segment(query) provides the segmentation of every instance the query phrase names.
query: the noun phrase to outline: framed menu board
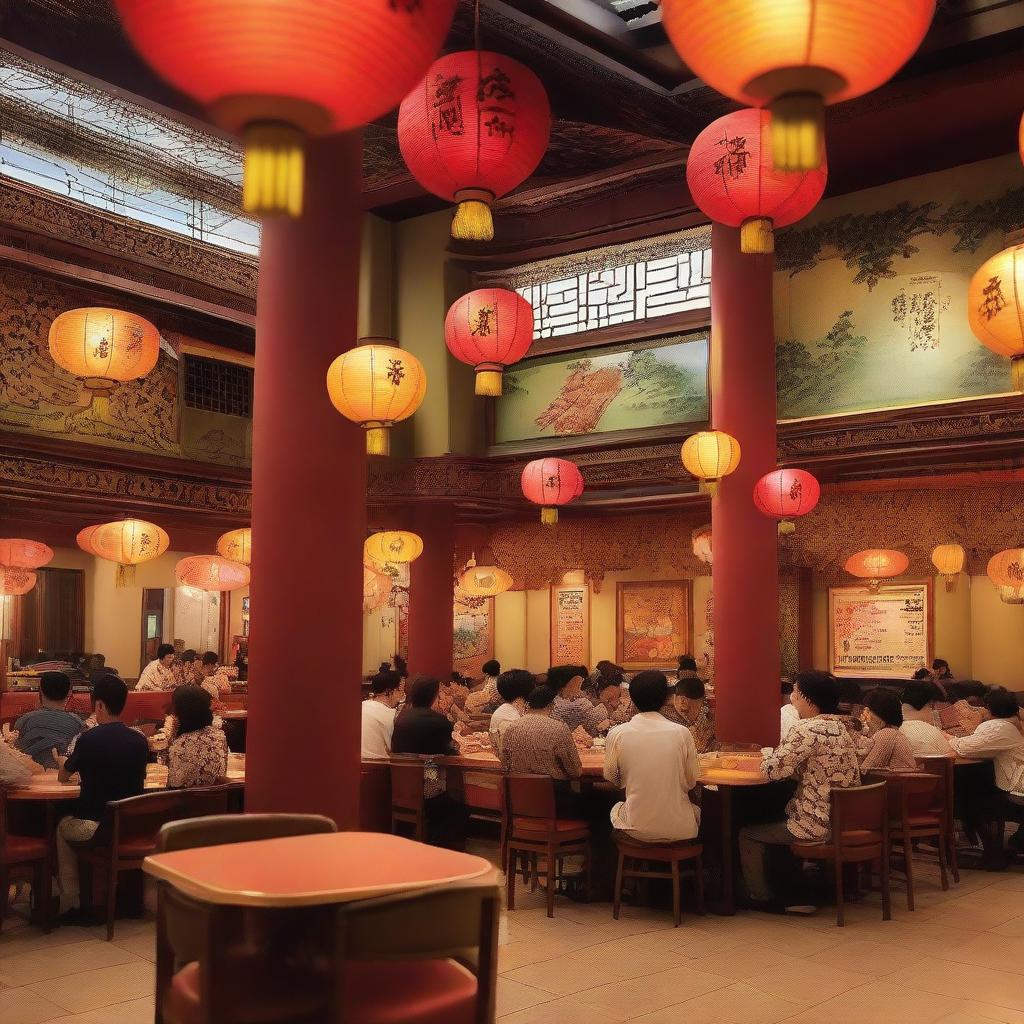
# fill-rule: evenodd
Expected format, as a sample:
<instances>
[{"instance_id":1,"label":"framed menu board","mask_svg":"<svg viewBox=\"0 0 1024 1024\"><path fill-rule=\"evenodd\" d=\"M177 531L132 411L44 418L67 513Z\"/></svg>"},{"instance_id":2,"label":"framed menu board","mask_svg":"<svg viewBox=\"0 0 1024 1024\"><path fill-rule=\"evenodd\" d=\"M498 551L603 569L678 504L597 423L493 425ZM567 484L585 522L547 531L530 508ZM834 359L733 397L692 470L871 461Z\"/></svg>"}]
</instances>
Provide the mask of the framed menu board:
<instances>
[{"instance_id":1,"label":"framed menu board","mask_svg":"<svg viewBox=\"0 0 1024 1024\"><path fill-rule=\"evenodd\" d=\"M874 594L863 584L829 588L829 653L830 669L836 676L909 679L917 669L931 663L933 643L933 610L931 580L884 585Z\"/></svg>"},{"instance_id":2,"label":"framed menu board","mask_svg":"<svg viewBox=\"0 0 1024 1024\"><path fill-rule=\"evenodd\" d=\"M550 600L550 665L577 664L589 666L590 648L590 584L552 584Z\"/></svg>"}]
</instances>

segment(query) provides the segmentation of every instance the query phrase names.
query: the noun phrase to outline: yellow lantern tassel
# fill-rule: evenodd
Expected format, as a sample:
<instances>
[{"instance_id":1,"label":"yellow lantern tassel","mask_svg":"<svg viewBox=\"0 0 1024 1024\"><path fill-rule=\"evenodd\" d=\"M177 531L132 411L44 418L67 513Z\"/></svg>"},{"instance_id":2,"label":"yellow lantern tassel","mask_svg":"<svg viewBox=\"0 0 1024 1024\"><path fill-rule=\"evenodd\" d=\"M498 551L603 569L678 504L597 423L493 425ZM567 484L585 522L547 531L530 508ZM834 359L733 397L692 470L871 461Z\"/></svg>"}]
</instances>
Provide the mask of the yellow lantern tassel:
<instances>
[{"instance_id":1,"label":"yellow lantern tassel","mask_svg":"<svg viewBox=\"0 0 1024 1024\"><path fill-rule=\"evenodd\" d=\"M247 212L259 215L286 214L292 217L300 217L302 210L304 170L303 132L289 125L280 123L265 123L249 126L244 135L245 151L243 180L243 208Z\"/></svg>"},{"instance_id":2,"label":"yellow lantern tassel","mask_svg":"<svg viewBox=\"0 0 1024 1024\"><path fill-rule=\"evenodd\" d=\"M794 534L796 530L796 525L790 520L784 519L778 522L778 532L779 536L784 536Z\"/></svg>"},{"instance_id":3,"label":"yellow lantern tassel","mask_svg":"<svg viewBox=\"0 0 1024 1024\"><path fill-rule=\"evenodd\" d=\"M476 373L475 386L475 394L479 396L500 397L503 393L503 374L501 370L489 369L478 369Z\"/></svg>"},{"instance_id":4,"label":"yellow lantern tassel","mask_svg":"<svg viewBox=\"0 0 1024 1024\"><path fill-rule=\"evenodd\" d=\"M772 133L773 165L776 170L781 172L813 170L821 165L824 151L824 103L821 96L813 93L794 93L778 97L770 106L772 117L771 129Z\"/></svg>"},{"instance_id":5,"label":"yellow lantern tassel","mask_svg":"<svg viewBox=\"0 0 1024 1024\"><path fill-rule=\"evenodd\" d=\"M769 254L775 252L773 224L770 218L756 217L745 220L741 225L740 232L740 239L741 251L746 254Z\"/></svg>"},{"instance_id":6,"label":"yellow lantern tassel","mask_svg":"<svg viewBox=\"0 0 1024 1024\"><path fill-rule=\"evenodd\" d=\"M366 445L367 453L371 455L386 456L390 455L390 436L389 429L384 426L373 426L366 429Z\"/></svg>"},{"instance_id":7,"label":"yellow lantern tassel","mask_svg":"<svg viewBox=\"0 0 1024 1024\"><path fill-rule=\"evenodd\" d=\"M541 520L542 524L550 526L557 524L559 516L557 507L542 507L541 514Z\"/></svg>"},{"instance_id":8,"label":"yellow lantern tassel","mask_svg":"<svg viewBox=\"0 0 1024 1024\"><path fill-rule=\"evenodd\" d=\"M1011 359L1011 373L1014 390L1018 392L1024 392L1024 357L1016 357Z\"/></svg>"},{"instance_id":9,"label":"yellow lantern tassel","mask_svg":"<svg viewBox=\"0 0 1024 1024\"><path fill-rule=\"evenodd\" d=\"M702 480L699 485L699 493L713 497L717 496L718 492L719 480Z\"/></svg>"},{"instance_id":10,"label":"yellow lantern tassel","mask_svg":"<svg viewBox=\"0 0 1024 1024\"><path fill-rule=\"evenodd\" d=\"M116 581L116 588L121 589L127 588L135 585L136 573L136 565L124 564L119 563L117 568Z\"/></svg>"},{"instance_id":11,"label":"yellow lantern tassel","mask_svg":"<svg viewBox=\"0 0 1024 1024\"><path fill-rule=\"evenodd\" d=\"M452 223L451 234L452 239L468 241L491 241L494 237L494 227L492 214L488 203L481 199L468 199L458 203Z\"/></svg>"}]
</instances>

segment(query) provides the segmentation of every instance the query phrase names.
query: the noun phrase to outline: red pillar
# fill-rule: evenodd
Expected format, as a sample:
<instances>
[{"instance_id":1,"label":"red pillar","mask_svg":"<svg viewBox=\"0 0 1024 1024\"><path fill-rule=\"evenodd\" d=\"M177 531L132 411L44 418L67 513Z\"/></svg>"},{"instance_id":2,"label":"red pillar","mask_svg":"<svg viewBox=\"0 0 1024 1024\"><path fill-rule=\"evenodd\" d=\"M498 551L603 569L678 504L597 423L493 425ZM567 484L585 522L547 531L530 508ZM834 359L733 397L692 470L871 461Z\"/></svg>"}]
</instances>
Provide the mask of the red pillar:
<instances>
[{"instance_id":1,"label":"red pillar","mask_svg":"<svg viewBox=\"0 0 1024 1024\"><path fill-rule=\"evenodd\" d=\"M776 381L772 291L773 257L741 254L738 231L714 223L712 233L711 407L713 427L737 437L742 455L738 469L721 483L718 496L712 499L716 722L720 740L775 745L779 737L779 675L777 525L758 511L752 499L753 486L762 475L776 467Z\"/></svg>"},{"instance_id":2,"label":"red pillar","mask_svg":"<svg viewBox=\"0 0 1024 1024\"><path fill-rule=\"evenodd\" d=\"M308 147L304 215L299 219L271 218L263 225L258 296L253 438L253 543L247 778L247 809L260 812L307 812L328 815L342 828L357 828L360 758L362 546L365 535L366 459L363 431L340 416L329 402L325 380L329 363L356 340L361 217L361 136L358 132L313 141Z\"/></svg>"},{"instance_id":3,"label":"red pillar","mask_svg":"<svg viewBox=\"0 0 1024 1024\"><path fill-rule=\"evenodd\" d=\"M411 567L409 606L409 669L411 678L421 675L432 676L442 680L448 678L452 670L453 648L453 579L455 544L455 526L454 507L442 504L425 504L417 507L413 519L415 532L420 535L424 543L424 551Z\"/></svg>"}]
</instances>

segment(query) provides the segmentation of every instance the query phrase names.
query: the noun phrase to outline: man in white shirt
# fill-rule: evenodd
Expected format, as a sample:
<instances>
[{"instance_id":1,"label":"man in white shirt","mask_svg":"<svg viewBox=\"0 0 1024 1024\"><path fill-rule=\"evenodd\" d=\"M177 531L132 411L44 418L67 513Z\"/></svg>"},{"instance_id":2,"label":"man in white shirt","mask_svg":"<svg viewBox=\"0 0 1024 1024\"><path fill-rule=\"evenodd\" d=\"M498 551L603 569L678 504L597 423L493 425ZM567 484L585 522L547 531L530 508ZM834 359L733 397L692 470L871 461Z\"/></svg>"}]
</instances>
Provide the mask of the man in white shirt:
<instances>
[{"instance_id":1,"label":"man in white shirt","mask_svg":"<svg viewBox=\"0 0 1024 1024\"><path fill-rule=\"evenodd\" d=\"M157 658L144 667L135 687L135 691L169 691L175 689L176 681L171 667L174 661L175 653L173 645L164 643L157 648Z\"/></svg>"},{"instance_id":2,"label":"man in white shirt","mask_svg":"<svg viewBox=\"0 0 1024 1024\"><path fill-rule=\"evenodd\" d=\"M638 712L629 722L612 728L606 740L604 775L614 786L625 789L626 799L612 807L611 820L613 827L642 842L657 843L682 841L697 837L700 810L688 799L700 773L696 747L688 728L669 721L660 713L670 692L665 674L657 671L644 671L634 677L630 684L630 697Z\"/></svg>"},{"instance_id":3,"label":"man in white shirt","mask_svg":"<svg viewBox=\"0 0 1024 1024\"><path fill-rule=\"evenodd\" d=\"M402 679L399 673L392 670L379 672L371 681L371 696L361 704L361 758L386 758L390 756L397 704L401 694Z\"/></svg>"},{"instance_id":4,"label":"man in white shirt","mask_svg":"<svg viewBox=\"0 0 1024 1024\"><path fill-rule=\"evenodd\" d=\"M521 669L514 669L501 673L497 680L497 691L504 701L491 715L489 726L489 734L494 753L500 757L502 733L524 714L527 706L527 698L536 685L534 677L531 672Z\"/></svg>"},{"instance_id":5,"label":"man in white shirt","mask_svg":"<svg viewBox=\"0 0 1024 1024\"><path fill-rule=\"evenodd\" d=\"M902 703L903 723L899 730L907 737L916 757L937 756L951 756L952 752L949 743L941 731L935 725L934 688L930 681L915 680L907 685L902 694Z\"/></svg>"},{"instance_id":6,"label":"man in white shirt","mask_svg":"<svg viewBox=\"0 0 1024 1024\"><path fill-rule=\"evenodd\" d=\"M787 680L783 680L781 684L781 694L783 701L780 713L780 741L784 741L790 730L800 719L799 712L792 702L793 684Z\"/></svg>"}]
</instances>

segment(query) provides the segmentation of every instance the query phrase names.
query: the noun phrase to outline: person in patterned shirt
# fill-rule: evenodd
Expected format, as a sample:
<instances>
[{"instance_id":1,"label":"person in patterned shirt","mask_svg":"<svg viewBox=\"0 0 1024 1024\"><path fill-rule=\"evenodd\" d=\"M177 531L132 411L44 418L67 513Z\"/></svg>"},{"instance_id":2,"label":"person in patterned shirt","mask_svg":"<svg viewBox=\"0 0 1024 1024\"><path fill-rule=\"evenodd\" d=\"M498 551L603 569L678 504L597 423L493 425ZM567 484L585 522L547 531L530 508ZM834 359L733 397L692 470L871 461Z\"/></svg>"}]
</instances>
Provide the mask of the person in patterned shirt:
<instances>
[{"instance_id":1,"label":"person in patterned shirt","mask_svg":"<svg viewBox=\"0 0 1024 1024\"><path fill-rule=\"evenodd\" d=\"M806 912L815 908L789 903L795 861L788 849L791 843L826 842L830 834L831 788L859 786L861 780L856 744L838 711L839 693L835 678L828 672L812 671L797 675L792 701L801 717L776 749L766 748L761 770L767 780L797 779L796 792L787 805L785 820L766 824L747 826L740 830L739 847L742 872L751 899L758 904ZM769 870L769 855L772 851L779 854L776 873Z\"/></svg>"},{"instance_id":2,"label":"person in patterned shirt","mask_svg":"<svg viewBox=\"0 0 1024 1024\"><path fill-rule=\"evenodd\" d=\"M698 678L683 678L676 685L674 689L673 703L683 725L688 728L694 740L698 753L707 753L718 748L718 743L715 733L714 713L706 697L704 683Z\"/></svg>"},{"instance_id":3,"label":"person in patterned shirt","mask_svg":"<svg viewBox=\"0 0 1024 1024\"><path fill-rule=\"evenodd\" d=\"M168 771L167 788L190 788L213 785L226 778L228 751L226 738L222 728L213 724L212 701L210 693L198 685L186 685L175 689L172 701L172 710L177 723L175 737L169 745L167 755Z\"/></svg>"}]
</instances>

